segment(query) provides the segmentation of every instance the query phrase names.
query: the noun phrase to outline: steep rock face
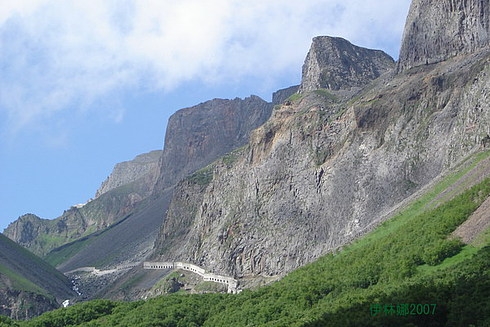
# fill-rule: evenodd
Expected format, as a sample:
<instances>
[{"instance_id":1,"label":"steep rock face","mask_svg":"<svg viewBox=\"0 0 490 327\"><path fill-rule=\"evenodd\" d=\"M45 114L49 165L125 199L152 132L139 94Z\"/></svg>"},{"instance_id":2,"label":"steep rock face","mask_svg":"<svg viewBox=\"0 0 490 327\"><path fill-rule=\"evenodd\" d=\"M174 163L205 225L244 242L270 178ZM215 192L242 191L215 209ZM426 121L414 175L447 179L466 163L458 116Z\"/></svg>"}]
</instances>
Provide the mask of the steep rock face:
<instances>
[{"instance_id":1,"label":"steep rock face","mask_svg":"<svg viewBox=\"0 0 490 327\"><path fill-rule=\"evenodd\" d=\"M205 171L201 171L178 185L155 247L156 255L163 260L181 260L195 263L205 268L238 277L280 275L315 259L320 255L351 240L385 218L401 200L418 190L467 155L481 148L481 142L490 131L490 55L482 51L471 55L395 76L385 75L353 98L345 97L345 93L325 90L304 93L303 97L275 109L269 121L253 132L249 145L226 156ZM183 206L184 201L191 201L192 205Z\"/></svg>"},{"instance_id":2,"label":"steep rock face","mask_svg":"<svg viewBox=\"0 0 490 327\"><path fill-rule=\"evenodd\" d=\"M163 153L158 163L158 179L140 184L141 178L134 182L121 186L101 195L97 200L102 199L121 189L126 189L137 182L145 192L150 185L154 192L147 198L137 200L133 206L129 208L118 223L108 227L95 235L88 236L87 240L83 240L52 251L48 257L50 259L60 253L68 251L67 247L78 247L83 242L83 248L70 258L59 264L57 268L67 271L77 267L94 265L113 266L123 262L141 261L151 249L158 233L162 217L167 210L174 185L188 174L203 167L228 152L247 143L251 130L264 122L270 115L273 105L255 96L244 99L225 100L215 99L190 108L182 109L171 116L168 123ZM151 155L150 166L153 173L155 155ZM114 207L123 209L125 205L116 203ZM130 166L134 167L135 163L131 161ZM142 161L138 157L134 161Z\"/></svg>"},{"instance_id":3,"label":"steep rock face","mask_svg":"<svg viewBox=\"0 0 490 327\"><path fill-rule=\"evenodd\" d=\"M490 45L490 5L488 1L474 0L442 0L438 1L424 0L414 0L411 5L405 28L399 59L398 70L402 71L416 66L440 62L457 55L471 53L477 49Z\"/></svg>"},{"instance_id":4,"label":"steep rock face","mask_svg":"<svg viewBox=\"0 0 490 327\"><path fill-rule=\"evenodd\" d=\"M159 162L162 152L160 149L139 155L132 160L116 164L116 165L110 175L102 184L96 193L96 198L110 190L135 181L141 178L145 178L144 184L148 186L150 194L155 183L155 180L158 175Z\"/></svg>"},{"instance_id":5,"label":"steep rock face","mask_svg":"<svg viewBox=\"0 0 490 327\"><path fill-rule=\"evenodd\" d=\"M154 187L154 193L149 197L137 203L132 211L117 223L97 233L51 251L47 256L47 260L56 259L66 253L75 253L56 266L63 271L68 271L83 266L112 267L129 263L138 263L145 259L151 251L158 234L162 219L168 208L175 184L191 173L202 168L228 152L247 143L251 130L259 126L270 116L273 105L255 96L249 98L229 100L219 99L212 100L193 107L180 110L169 119L163 155L160 161L160 175ZM100 292L107 294L120 294L121 290L117 289L127 275L125 275ZM207 175L198 173L197 183L207 180ZM100 197L111 195L113 189ZM183 207L189 207L190 200Z\"/></svg>"},{"instance_id":6,"label":"steep rock face","mask_svg":"<svg viewBox=\"0 0 490 327\"><path fill-rule=\"evenodd\" d=\"M314 38L302 69L302 80L299 91L302 93L322 88L333 90L345 89L353 87L360 87L380 76L383 73L393 68L395 64L393 59L388 55L382 51L368 49L356 46L344 39L336 37L320 36Z\"/></svg>"},{"instance_id":7,"label":"steep rock face","mask_svg":"<svg viewBox=\"0 0 490 327\"><path fill-rule=\"evenodd\" d=\"M270 116L272 109L272 104L267 102L256 96L251 96L244 99L237 98L233 100L216 99L205 102L190 108L182 109L178 111L170 117L167 127L159 181L156 188L164 189L174 184L190 173L203 167L230 151L247 143L250 131L264 123Z\"/></svg>"}]
</instances>

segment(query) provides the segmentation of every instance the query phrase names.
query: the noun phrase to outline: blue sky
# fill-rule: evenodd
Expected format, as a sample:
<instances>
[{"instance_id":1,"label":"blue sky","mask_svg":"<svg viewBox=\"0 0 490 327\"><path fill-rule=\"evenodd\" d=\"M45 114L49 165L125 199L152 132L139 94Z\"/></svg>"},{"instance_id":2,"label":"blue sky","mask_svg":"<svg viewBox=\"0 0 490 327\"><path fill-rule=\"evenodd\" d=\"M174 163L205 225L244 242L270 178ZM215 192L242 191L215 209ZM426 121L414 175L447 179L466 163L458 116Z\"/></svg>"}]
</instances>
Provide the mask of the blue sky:
<instances>
[{"instance_id":1,"label":"blue sky","mask_svg":"<svg viewBox=\"0 0 490 327\"><path fill-rule=\"evenodd\" d=\"M270 102L272 91L300 83L302 65L313 36L327 35L344 37L356 45L384 50L396 59L410 0L306 0L302 1L276 0L230 0L132 1L17 0L1 4L0 13L0 231L23 213L34 213L43 218L55 218L72 205L88 201L116 163L132 159L138 154L162 148L167 119L176 110L214 98L232 98L257 94Z\"/></svg>"}]
</instances>

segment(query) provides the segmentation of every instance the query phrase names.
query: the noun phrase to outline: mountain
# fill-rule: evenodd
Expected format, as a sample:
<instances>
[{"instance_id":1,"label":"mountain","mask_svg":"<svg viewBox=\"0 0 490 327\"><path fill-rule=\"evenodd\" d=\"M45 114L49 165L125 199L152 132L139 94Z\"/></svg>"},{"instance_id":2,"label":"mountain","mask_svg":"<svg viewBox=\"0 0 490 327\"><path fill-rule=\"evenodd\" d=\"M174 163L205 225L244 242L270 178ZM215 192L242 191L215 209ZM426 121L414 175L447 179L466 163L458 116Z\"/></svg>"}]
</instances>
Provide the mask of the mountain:
<instances>
[{"instance_id":1,"label":"mountain","mask_svg":"<svg viewBox=\"0 0 490 327\"><path fill-rule=\"evenodd\" d=\"M427 291L445 303L443 315L447 321L456 321L455 315L463 300L471 298L470 292L458 300L456 295L469 289L480 297L488 284L477 284L477 277L464 280L489 265L463 251L464 245L449 239L451 232L488 197L485 184L479 185L476 194L466 190L488 174L488 160L482 162L482 174L470 174L462 185L456 176L440 186L437 182L454 169L488 155L490 116L490 54L485 37L488 26L488 2L446 0L435 2L414 0L408 17L398 64L381 51L360 48L343 39L330 37L316 37L304 63L301 85L279 91L270 105L255 97L239 100L214 100L178 112L170 118L158 175L151 196L139 202L114 224L103 230L51 251L48 257L65 271L85 266L109 267L122 263L135 264L144 259L189 262L214 273L238 278L241 288L251 288L289 275L300 297L281 289L291 287L287 283L242 295L224 300L213 310L220 312L231 306L221 321L237 324L241 304L248 305L242 316L251 323L255 314L263 325L276 318L286 326L285 307L276 298L287 299L288 310L302 317L305 326L325 325L328 317L321 314L335 310L341 318L353 313L347 309L364 309L366 303L382 300L431 300L422 296ZM141 298L160 279L157 273L143 270L140 265L123 274L98 294L127 299ZM308 265L322 256L341 249L396 215L409 202L413 204L403 220L384 224L396 233L384 238L385 229L380 228L382 242L356 251L356 244L342 255L328 255L319 265ZM452 270L426 277L446 258L453 260L444 267L471 256L469 271L462 265ZM274 304L258 314L259 307L253 304L254 297L264 297ZM396 253L407 251L402 258L391 261L382 253L384 249L398 258ZM299 306L316 318L312 320L295 311ZM306 265L305 273L302 277L291 271ZM489 227L474 226L474 234L479 235ZM323 272L336 265L333 279ZM442 212L428 210L449 202ZM387 289L376 289L378 282L388 283ZM327 305L332 298L336 299L334 310ZM450 202L463 192L458 205ZM481 249L480 256L487 259L488 250ZM418 251L410 252L409 247L416 242ZM392 281L400 281L402 289L392 285ZM349 300L356 299L354 307L348 305ZM369 296L359 296L367 288ZM472 255L478 250L466 248ZM432 202L417 201L428 197ZM405 282L404 277L417 279ZM436 290L426 285L438 285Z\"/></svg>"},{"instance_id":2,"label":"mountain","mask_svg":"<svg viewBox=\"0 0 490 327\"><path fill-rule=\"evenodd\" d=\"M250 131L266 121L270 115L273 104L254 96L248 98L231 100L217 99L208 101L193 107L180 110L170 117L163 153L156 151L138 156L131 161L117 164L111 174L96 193L96 198L84 205L70 208L61 217L54 220L43 220L33 215L25 215L12 224L5 230L5 234L28 248L39 251L48 261L64 272L87 266L109 267L134 265L144 259L151 250L161 224L161 220L168 206L175 181L213 161L227 152L248 142Z\"/></svg>"},{"instance_id":3,"label":"mountain","mask_svg":"<svg viewBox=\"0 0 490 327\"><path fill-rule=\"evenodd\" d=\"M173 191L171 203L167 210L160 236L156 241L156 248L162 259L184 258L198 264L204 264L209 270L222 268L212 263L197 261L193 258L177 255L172 251L184 252L194 245L187 243L186 234L191 225L192 217L188 215L188 210L195 210L200 207L201 194L207 186L216 168L215 160L225 153L224 158L217 160L227 166L233 166L237 160L255 137L257 130L253 131L249 139L250 132L243 134L237 126L250 126L245 129L249 131L265 122L270 115L271 105L264 102L256 97L252 97L241 102L241 109L236 111L240 116L228 114L227 106L234 103L238 100L212 100L215 102L202 104L195 108L188 108L185 113L177 112L168 124L160 177L155 189L165 190L167 186L178 182L177 187L178 192ZM142 280L155 278L149 273L145 272L139 272L132 276L124 276L120 281L109 287L110 297L129 298L127 293L122 295L116 289L125 289L124 285L130 284L137 280ZM388 56L377 51L372 51L375 55L360 59L354 55L351 64L360 67L374 67L381 57L394 67L393 60ZM277 91L273 96L273 102L276 106L275 113L280 100L297 97L298 85ZM236 210L245 209L239 207L234 198L227 199L239 195L231 193L214 200L216 204L226 200L232 206L237 205ZM241 183L241 172L230 178L230 186ZM249 112L254 107L263 108L258 113L266 111L267 115L257 115ZM363 53L371 53L371 50L364 49L350 45L350 49ZM209 150L210 145L222 151L219 155L208 156L214 152ZM369 75L363 79L372 81L378 74L370 75L360 71L360 75ZM187 185L193 192L181 192L180 185ZM208 109L211 105L220 109L220 114L212 114L212 110ZM315 93L319 101L329 98L323 92L319 95ZM202 136L210 130L217 130L214 136ZM195 229L198 233L207 228L206 224ZM246 117L254 119L252 124L243 122ZM332 42L344 47L345 41ZM255 228L264 228L263 224L257 223ZM342 67L337 67L333 70L340 71ZM226 188L216 191L221 194ZM355 58L361 61L356 64ZM232 125L232 129L225 127ZM216 214L210 211L209 215ZM246 134L246 138L241 137Z\"/></svg>"},{"instance_id":4,"label":"mountain","mask_svg":"<svg viewBox=\"0 0 490 327\"><path fill-rule=\"evenodd\" d=\"M134 302L95 300L45 314L28 322L5 321L7 326L50 326L54 327L75 326L202 326L206 327L247 326L435 326L488 326L490 322L490 221L489 217L490 173L490 151L486 150L471 156L417 196L404 204L395 217L384 223L372 232L358 239L353 243L296 270L274 283L251 290L247 289L238 294L192 294L185 296L179 293ZM166 276L156 287L177 287L184 282L187 290L192 273L177 270ZM454 238L462 226L475 228L480 225L482 217L486 217L486 224L471 241ZM169 273L163 269L160 274Z\"/></svg>"},{"instance_id":5,"label":"mountain","mask_svg":"<svg viewBox=\"0 0 490 327\"><path fill-rule=\"evenodd\" d=\"M0 234L0 315L6 316L17 319L22 319L31 318L44 312L58 308L64 300L70 300L76 298L77 294L72 289L72 284L64 275L42 260L6 237Z\"/></svg>"},{"instance_id":6,"label":"mountain","mask_svg":"<svg viewBox=\"0 0 490 327\"><path fill-rule=\"evenodd\" d=\"M460 15L458 39L465 40L484 35L480 25L488 26L488 2L462 1L441 2L413 1L405 31L398 70L386 55L379 54L354 56L347 49L355 48L344 41L333 38L316 38L305 61L300 93L280 106L276 106L269 120L253 132L248 145L231 153L178 184L155 246L154 260L190 262L222 274L237 277L243 285L255 278L267 279L287 273L316 259L321 255L340 247L370 230L393 214L403 200L421 190L446 171L473 153L480 151L488 137L490 122L490 86L488 76L490 53L484 44L454 49L454 38L446 33L453 20L452 8L457 8ZM429 65L407 58L420 58L420 49L430 49L429 41L415 31L414 26L438 19L428 32L439 37L439 46L433 49L433 53L423 50L427 58L441 58ZM365 72L374 72L380 57L387 59L385 69L371 75L352 67L367 67ZM326 58L335 58L322 66L318 54ZM438 10L446 12L440 16L431 15ZM356 80L357 75L369 77L365 80ZM361 89L352 93L353 85ZM457 7L444 6L451 3Z\"/></svg>"},{"instance_id":7,"label":"mountain","mask_svg":"<svg viewBox=\"0 0 490 327\"><path fill-rule=\"evenodd\" d=\"M299 92L302 93L319 89L325 89L336 90L362 87L372 80L378 77L383 73L393 68L395 64L394 60L388 55L382 51L368 49L356 46L344 39L338 37L320 36L314 38L302 69L302 79Z\"/></svg>"},{"instance_id":8,"label":"mountain","mask_svg":"<svg viewBox=\"0 0 490 327\"><path fill-rule=\"evenodd\" d=\"M55 248L102 230L126 217L136 206L140 202L152 194L154 185L159 172L159 164L162 151L154 151L138 156L133 160L115 165L112 173L102 184L96 194L95 198L82 205L76 205L64 211L62 215L55 219L42 219L32 214L23 215L9 225L3 232L6 236L38 255L43 256Z\"/></svg>"}]
</instances>

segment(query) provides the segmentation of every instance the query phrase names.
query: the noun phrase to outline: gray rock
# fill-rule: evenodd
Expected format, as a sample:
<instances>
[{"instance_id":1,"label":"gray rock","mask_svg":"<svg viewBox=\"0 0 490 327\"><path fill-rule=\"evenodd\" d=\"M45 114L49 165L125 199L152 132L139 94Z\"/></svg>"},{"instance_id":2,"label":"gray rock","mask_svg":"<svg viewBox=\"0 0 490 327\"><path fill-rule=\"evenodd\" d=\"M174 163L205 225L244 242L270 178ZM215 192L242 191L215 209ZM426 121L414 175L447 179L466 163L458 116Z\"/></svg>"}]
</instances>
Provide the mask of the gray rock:
<instances>
[{"instance_id":1,"label":"gray rock","mask_svg":"<svg viewBox=\"0 0 490 327\"><path fill-rule=\"evenodd\" d=\"M328 97L317 91L305 92L301 98L276 108L268 121L252 133L249 144L234 153L232 163L225 157L206 169L212 176L200 183L198 178L190 178L178 185L156 244L156 255L165 260L181 260L239 278L244 277L282 275L354 239L385 219L399 203L467 156L480 149L481 140L489 133L490 119L490 55L485 50L472 55L434 65L409 74L383 75L354 97L345 99L342 92L330 91Z\"/></svg>"},{"instance_id":2,"label":"gray rock","mask_svg":"<svg viewBox=\"0 0 490 327\"><path fill-rule=\"evenodd\" d=\"M360 87L380 76L383 73L395 67L394 60L388 55L382 51L368 49L356 46L344 39L338 37L320 36L314 38L302 69L302 80L299 91L301 93L322 88L333 90L346 89L353 87Z\"/></svg>"},{"instance_id":3,"label":"gray rock","mask_svg":"<svg viewBox=\"0 0 490 327\"><path fill-rule=\"evenodd\" d=\"M291 86L287 88L283 89L281 89L273 93L272 97L272 101L273 105L278 105L283 103L292 95L298 92L299 88L299 85L294 85L296 86Z\"/></svg>"},{"instance_id":4,"label":"gray rock","mask_svg":"<svg viewBox=\"0 0 490 327\"><path fill-rule=\"evenodd\" d=\"M488 43L488 2L446 0L434 2L414 0L407 23L397 74L382 74L393 69L394 61L382 52L357 47L342 39L327 37L316 37L304 65L302 82L298 96L272 110L272 105L256 97L231 100L216 99L178 112L169 119L164 152L160 163L158 181L153 187L156 193L165 191L172 203L166 204L167 198L159 204L152 198L136 211L118 197L108 198L119 187L100 195L99 199L109 199L107 207L126 214L128 218L102 233L69 264L76 267L83 262L87 265L101 256L96 250L105 249L104 258L110 258L117 252L118 260L129 260L122 253L138 247L128 241L132 236L145 247L149 239L156 238L154 256L166 261L192 262L216 273L239 277L280 276L358 237L389 216L400 202L419 190L469 155L479 150L490 133L490 54L485 48ZM66 213L81 225L92 223L84 218L107 214L94 206L89 215L84 214L91 206L71 209ZM24 234L19 230L15 234L28 238L40 231L32 225ZM274 96L278 104L292 90L288 89ZM60 224L55 227L64 233L72 229ZM157 238L159 215L165 216ZM454 32L455 40L448 37Z\"/></svg>"},{"instance_id":5,"label":"gray rock","mask_svg":"<svg viewBox=\"0 0 490 327\"><path fill-rule=\"evenodd\" d=\"M411 5L405 27L397 71L406 70L413 67L440 62L460 54L467 54L490 44L490 5L488 1L472 0L440 0L436 1L426 0L414 0Z\"/></svg>"},{"instance_id":6,"label":"gray rock","mask_svg":"<svg viewBox=\"0 0 490 327\"><path fill-rule=\"evenodd\" d=\"M146 178L145 184L153 186L158 175L160 159L162 154L162 150L157 150L136 156L133 160L116 164L113 170L97 191L95 196L96 198L105 193L113 189L135 181L141 178ZM149 192L151 193L152 189L150 187Z\"/></svg>"},{"instance_id":7,"label":"gray rock","mask_svg":"<svg viewBox=\"0 0 490 327\"><path fill-rule=\"evenodd\" d=\"M264 123L270 116L273 105L253 95L244 99L236 98L234 100L220 99L211 100L192 107L179 110L170 117L167 126L164 149L161 163L159 180L156 188L164 189L173 185L189 174L207 165L226 153L247 143L249 138L250 131Z\"/></svg>"}]
</instances>

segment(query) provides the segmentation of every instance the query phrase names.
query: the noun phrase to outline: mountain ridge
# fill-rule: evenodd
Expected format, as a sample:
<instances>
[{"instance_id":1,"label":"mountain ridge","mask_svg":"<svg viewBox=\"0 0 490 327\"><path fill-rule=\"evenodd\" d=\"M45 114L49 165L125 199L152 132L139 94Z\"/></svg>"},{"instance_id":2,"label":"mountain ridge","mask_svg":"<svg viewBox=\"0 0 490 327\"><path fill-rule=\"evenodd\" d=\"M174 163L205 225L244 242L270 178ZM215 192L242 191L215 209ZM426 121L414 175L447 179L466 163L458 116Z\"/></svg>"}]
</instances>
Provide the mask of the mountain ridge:
<instances>
[{"instance_id":1,"label":"mountain ridge","mask_svg":"<svg viewBox=\"0 0 490 327\"><path fill-rule=\"evenodd\" d=\"M340 249L296 270L274 283L252 290L245 290L239 294L205 294L193 295L169 294L152 299L130 303L97 300L47 314L21 326L41 323L63 327L55 323L61 320L77 326L94 325L115 326L161 324L165 325L238 326L342 326L347 323L353 326L403 325L420 326L448 326L463 325L486 326L490 321L488 292L490 272L490 229L486 233L483 243L468 245L449 237L452 229L479 210L478 205L487 199L490 192L490 185L488 177L472 186L472 175L482 173L478 166L488 167L489 152L485 151L470 157L430 187L419 198L413 199L392 219L384 223L371 233ZM165 277L166 284L159 284L155 290L167 289L174 292L189 279L188 272L178 270ZM464 183L466 188L451 199L444 196L438 209L426 207L446 192ZM418 306L420 314L415 314Z\"/></svg>"},{"instance_id":2,"label":"mountain ridge","mask_svg":"<svg viewBox=\"0 0 490 327\"><path fill-rule=\"evenodd\" d=\"M490 55L486 47L461 48L431 65L418 65L409 70L396 71L395 65L359 92L348 93L330 88L303 92L290 101L276 107L268 121L253 132L249 143L230 165L223 159L208 168L208 176L199 187L189 179L179 184L155 245L155 256L162 260L179 260L213 268L219 272L241 278L282 274L305 264L358 235L378 217L409 195L415 192L459 161L478 150L489 131L490 123L488 93L490 89L488 77ZM428 19L425 11L412 9L402 44L414 44L413 54L426 43L411 34L410 19ZM316 58L307 55L304 67L315 66ZM475 27L461 30L461 39L474 33ZM469 10L464 18L471 22L476 10ZM444 19L434 32L444 34ZM194 199L189 207L182 206L184 199ZM450 38L440 41L451 49ZM402 58L399 65L408 63ZM411 7L417 9L417 0ZM318 47L315 39L312 48ZM334 53L343 52L329 49Z\"/></svg>"},{"instance_id":3,"label":"mountain ridge","mask_svg":"<svg viewBox=\"0 0 490 327\"><path fill-rule=\"evenodd\" d=\"M104 229L117 222L131 212L137 204L152 194L156 176L158 175L161 150L139 155L130 161L116 165L110 176L105 180L97 191L95 198L82 205L75 205L64 211L62 215L54 219L44 219L32 214L24 215L8 225L3 234L38 255L43 256L55 248ZM128 173L122 178L121 173Z\"/></svg>"},{"instance_id":4,"label":"mountain ridge","mask_svg":"<svg viewBox=\"0 0 490 327\"><path fill-rule=\"evenodd\" d=\"M45 255L54 248L103 229L115 223L135 210L138 203L155 193L157 197L160 192L172 187L179 179L209 163L229 151L246 143L249 131L263 123L270 115L273 105L254 95L243 99L236 98L232 100L220 99L213 99L192 107L180 109L169 118L165 149L142 154L132 160L116 164L112 172L96 192L95 198L83 205L73 206L56 219L42 219L34 215L25 215L10 224L4 231L5 235L39 255ZM43 239L47 234L56 241L47 244Z\"/></svg>"},{"instance_id":5,"label":"mountain ridge","mask_svg":"<svg viewBox=\"0 0 490 327\"><path fill-rule=\"evenodd\" d=\"M354 69L353 81L340 85L337 78L351 72L348 65L331 66L312 55L306 58L304 67L318 67L305 75L304 87L287 89L277 95L275 107L251 97L249 101L271 109L270 119L260 115L267 110L258 110L257 115L265 122L251 129L244 142L230 145L209 140L227 135L243 136L239 125L226 106L236 100L217 100L226 113L231 133L216 132L212 137L200 130L186 138L177 137L186 128L181 122L196 120L180 112L176 117L175 129L168 129L169 141L172 137L180 139L167 148L168 156L178 158L176 167L162 160L155 196L164 191L168 204L143 215L132 210L114 230L124 225L127 231L151 219L151 226L159 226L147 234L155 237L153 257L165 261L185 261L238 278L246 285L247 279L281 276L358 237L394 210L400 202L419 191L464 159L483 148L490 132L490 80L490 56L484 36L486 32L477 30L479 25L488 26L488 4L471 0L430 3L424 0L414 0L407 20L399 62L395 65L391 60L387 68L375 74L366 74L370 78L355 80L364 73ZM325 49L334 53L337 61L361 61L356 67L365 67L363 58L341 51L346 43L327 37L314 39L310 53L316 54L319 41L326 40L330 43ZM480 35L483 42L455 44L445 32L454 30L453 26L465 26L457 31L458 41ZM433 45L426 40L427 32L420 33L421 28L433 33L438 41ZM437 23L431 14L440 10L448 11ZM213 132L216 126L204 121L200 128ZM141 293L133 289L122 295L132 299ZM454 23L454 9L461 8L464 14ZM221 148L223 153L207 156L213 146ZM90 264L94 259L69 262L72 268L83 262ZM321 80L323 63L327 71L327 80ZM311 78L317 86L308 87L306 81ZM82 256L93 251L97 247L87 249ZM367 64L366 73L374 71ZM139 274L137 267L129 273ZM146 275L135 275L143 281ZM144 207L132 209L146 211Z\"/></svg>"}]
</instances>

